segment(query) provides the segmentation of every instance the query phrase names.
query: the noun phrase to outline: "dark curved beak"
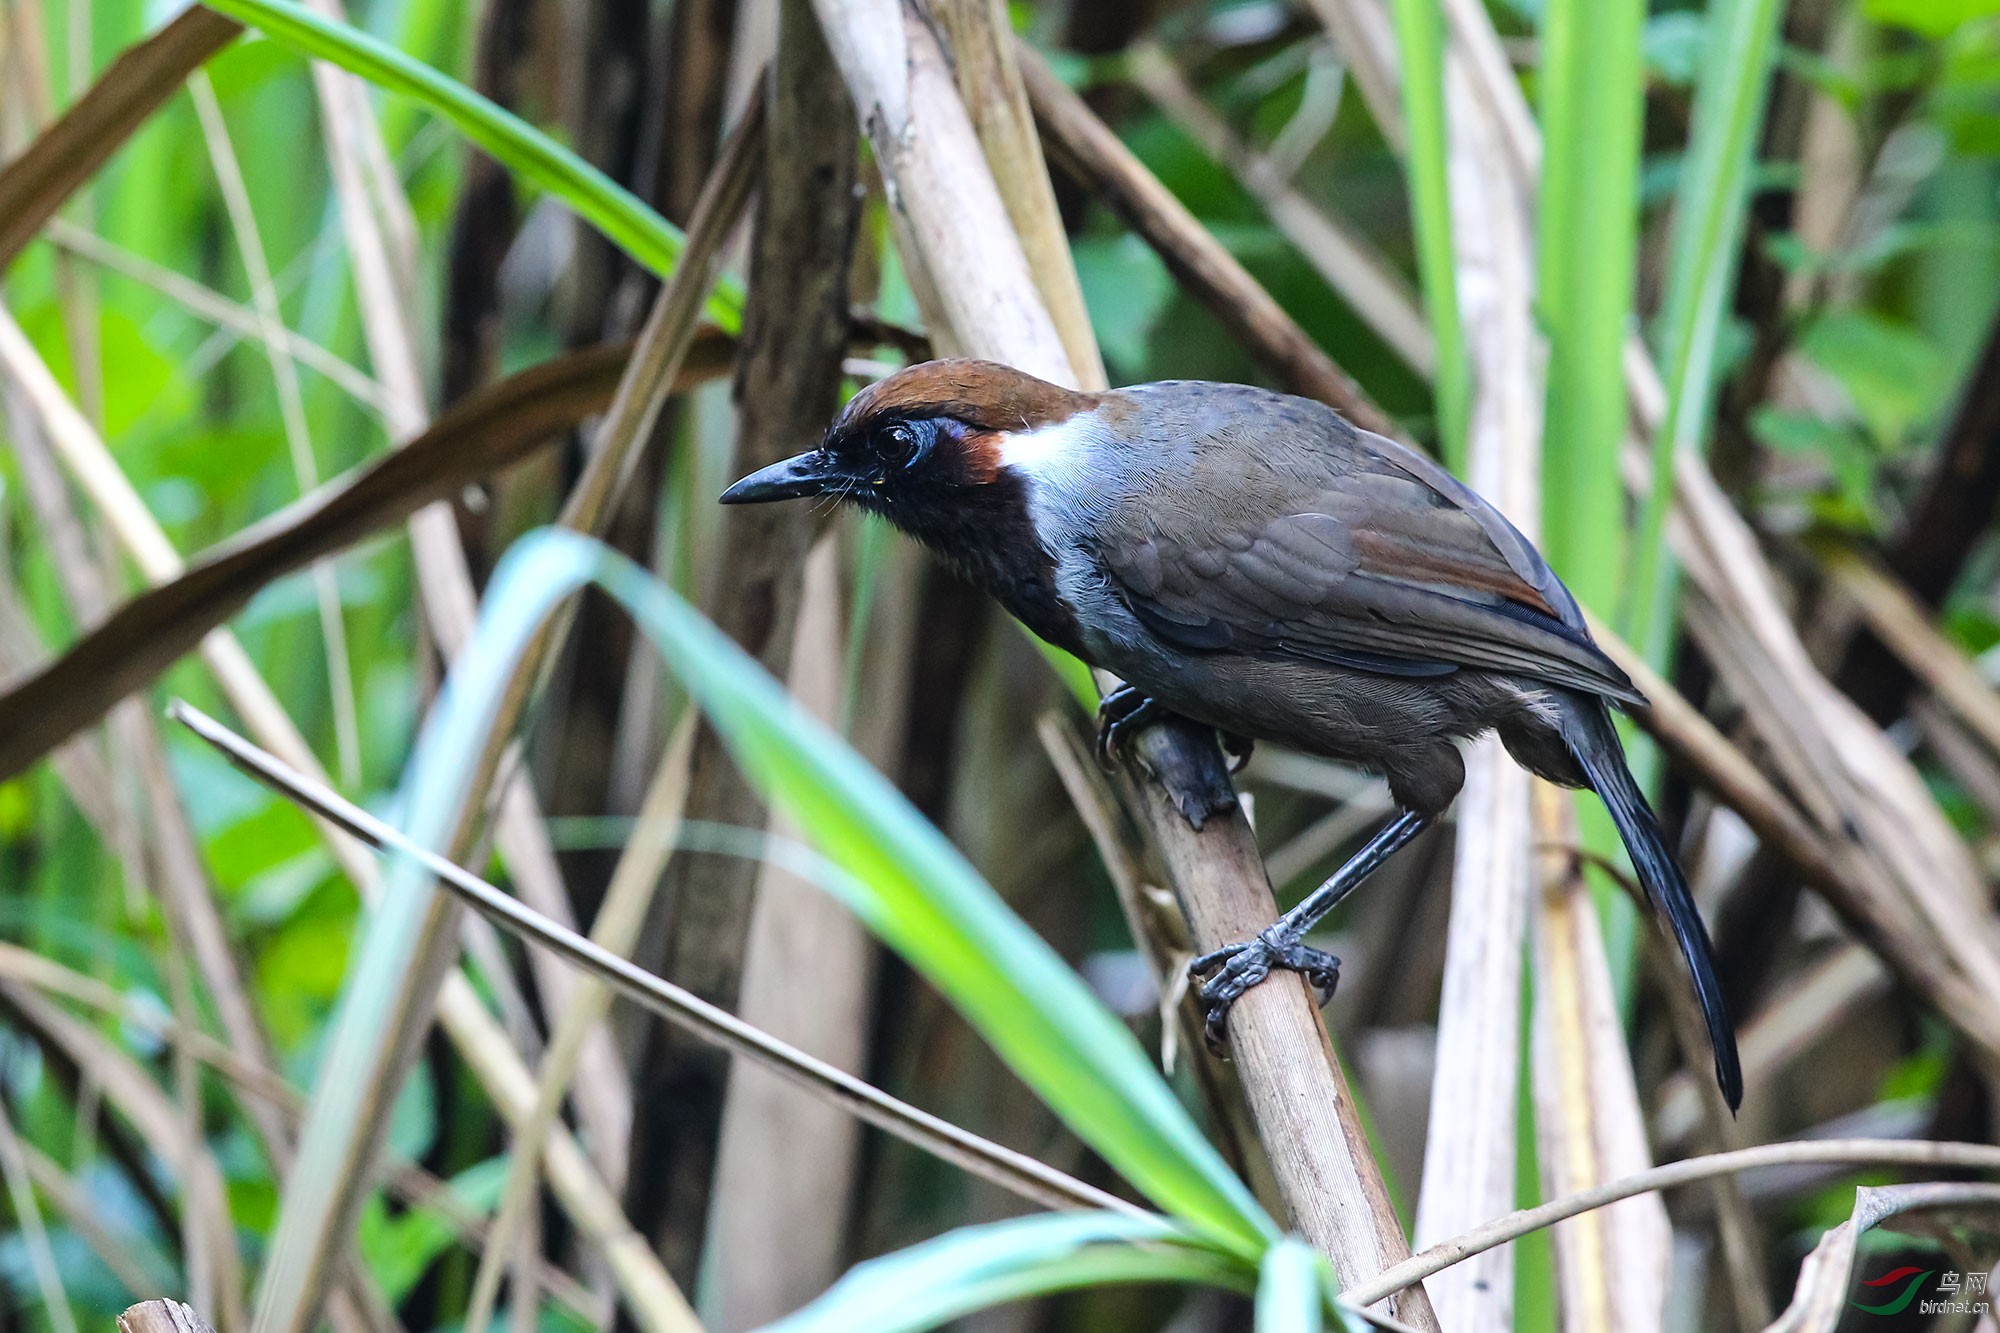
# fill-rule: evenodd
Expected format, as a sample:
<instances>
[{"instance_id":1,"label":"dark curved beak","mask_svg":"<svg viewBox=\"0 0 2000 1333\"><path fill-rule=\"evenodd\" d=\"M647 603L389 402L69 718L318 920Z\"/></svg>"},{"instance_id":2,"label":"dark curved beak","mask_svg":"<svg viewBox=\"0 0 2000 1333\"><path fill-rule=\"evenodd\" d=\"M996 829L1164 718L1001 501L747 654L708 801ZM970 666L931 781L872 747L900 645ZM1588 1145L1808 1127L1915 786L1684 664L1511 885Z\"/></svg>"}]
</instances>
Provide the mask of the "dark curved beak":
<instances>
[{"instance_id":1,"label":"dark curved beak","mask_svg":"<svg viewBox=\"0 0 2000 1333\"><path fill-rule=\"evenodd\" d=\"M744 504L768 502L820 495L839 480L825 453L816 450L793 457L765 467L741 479L724 491L718 501L723 504Z\"/></svg>"}]
</instances>

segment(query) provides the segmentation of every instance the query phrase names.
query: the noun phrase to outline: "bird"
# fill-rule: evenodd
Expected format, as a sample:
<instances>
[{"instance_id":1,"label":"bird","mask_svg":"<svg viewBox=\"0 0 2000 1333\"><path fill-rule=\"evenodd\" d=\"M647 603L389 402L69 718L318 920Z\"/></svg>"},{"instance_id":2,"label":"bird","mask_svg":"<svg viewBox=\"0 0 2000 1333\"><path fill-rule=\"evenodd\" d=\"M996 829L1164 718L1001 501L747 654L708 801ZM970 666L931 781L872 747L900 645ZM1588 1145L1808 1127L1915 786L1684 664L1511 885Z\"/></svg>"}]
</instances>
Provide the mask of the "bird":
<instances>
[{"instance_id":1,"label":"bird","mask_svg":"<svg viewBox=\"0 0 2000 1333\"><path fill-rule=\"evenodd\" d=\"M1420 451L1354 426L1324 403L1246 385L1178 379L1089 393L1069 389L995 362L949 358L908 366L860 390L810 450L750 473L720 495L728 505L825 496L883 517L988 593L1037 636L1125 682L1102 701L1099 752L1115 759L1138 730L1172 714L1246 742L1270 741L1381 775L1398 811L1346 864L1265 930L1193 961L1210 1042L1224 1042L1229 1006L1276 968L1299 972L1330 1000L1340 960L1303 942L1308 930L1370 874L1443 814L1465 782L1460 742L1493 731L1519 766L1562 787L1594 790L1606 805L1650 904L1682 955L1710 1036L1717 1082L1733 1113L1743 1096L1735 1034L1699 911L1664 833L1627 764L1610 709L1644 707L1644 696L1594 641L1577 602L1534 546L1493 506Z\"/></svg>"}]
</instances>

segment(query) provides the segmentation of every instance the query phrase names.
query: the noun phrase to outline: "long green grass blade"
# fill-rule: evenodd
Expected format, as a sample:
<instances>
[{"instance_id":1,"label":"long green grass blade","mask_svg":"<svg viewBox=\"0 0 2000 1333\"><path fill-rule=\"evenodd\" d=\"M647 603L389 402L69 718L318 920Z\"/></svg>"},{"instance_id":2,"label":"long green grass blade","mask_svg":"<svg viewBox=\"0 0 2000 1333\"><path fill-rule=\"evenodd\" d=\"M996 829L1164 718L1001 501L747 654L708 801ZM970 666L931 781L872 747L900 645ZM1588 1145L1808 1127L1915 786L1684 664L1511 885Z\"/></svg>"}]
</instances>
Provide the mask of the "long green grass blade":
<instances>
[{"instance_id":1,"label":"long green grass blade","mask_svg":"<svg viewBox=\"0 0 2000 1333\"><path fill-rule=\"evenodd\" d=\"M1403 106L1407 129L1407 175L1423 298L1436 349L1434 395L1445 464L1461 475L1465 466L1470 405L1471 377L1457 295L1447 174L1448 149L1443 77L1443 46L1441 16L1437 0L1395 0L1394 18L1401 59Z\"/></svg>"},{"instance_id":2,"label":"long green grass blade","mask_svg":"<svg viewBox=\"0 0 2000 1333\"><path fill-rule=\"evenodd\" d=\"M1201 1283L1250 1290L1253 1270L1240 1259L1197 1246L1184 1231L1107 1213L1031 1217L966 1228L855 1268L820 1299L766 1329L765 1333L913 1333L997 1304L1074 1288L1132 1281Z\"/></svg>"},{"instance_id":3,"label":"long green grass blade","mask_svg":"<svg viewBox=\"0 0 2000 1333\"><path fill-rule=\"evenodd\" d=\"M745 776L845 873L846 905L949 997L1007 1062L1067 1124L1141 1191L1210 1242L1249 1258L1277 1238L1278 1229L1193 1123L1132 1036L1046 944L1012 913L963 858L894 788L838 737L798 707L757 663L665 586L600 544L567 532L544 531L519 541L495 572L465 681L448 689L426 731L406 785L415 794L444 785L477 743L498 663L511 662L556 601L594 581L627 608L732 752Z\"/></svg>"},{"instance_id":4,"label":"long green grass blade","mask_svg":"<svg viewBox=\"0 0 2000 1333\"><path fill-rule=\"evenodd\" d=\"M353 27L321 16L290 0L212 0L209 7L256 28L273 41L301 54L326 60L380 87L415 98L435 111L517 176L559 198L635 260L663 278L671 270L684 242L680 232L640 199L545 134L458 81ZM725 279L707 305L709 315L727 332L739 331L743 293Z\"/></svg>"},{"instance_id":5,"label":"long green grass blade","mask_svg":"<svg viewBox=\"0 0 2000 1333\"><path fill-rule=\"evenodd\" d=\"M1544 163L1539 206L1538 310L1549 344L1543 478L1543 546L1554 568L1584 604L1607 617L1615 612L1624 548L1625 519L1617 456L1628 424L1621 354L1631 313L1638 225L1638 178L1642 101L1640 35L1645 8L1643 0L1548 0L1542 28Z\"/></svg>"},{"instance_id":6,"label":"long green grass blade","mask_svg":"<svg viewBox=\"0 0 2000 1333\"><path fill-rule=\"evenodd\" d=\"M1676 453L1702 447L1717 385L1718 344L1739 264L1753 164L1762 126L1784 7L1780 0L1713 0L1707 15L1707 52L1694 101L1690 144L1677 188L1664 308L1655 334L1668 396L1665 417L1652 445L1652 481L1634 541L1632 592L1625 622L1625 636L1658 660L1671 596L1671 564L1662 548Z\"/></svg>"}]
</instances>

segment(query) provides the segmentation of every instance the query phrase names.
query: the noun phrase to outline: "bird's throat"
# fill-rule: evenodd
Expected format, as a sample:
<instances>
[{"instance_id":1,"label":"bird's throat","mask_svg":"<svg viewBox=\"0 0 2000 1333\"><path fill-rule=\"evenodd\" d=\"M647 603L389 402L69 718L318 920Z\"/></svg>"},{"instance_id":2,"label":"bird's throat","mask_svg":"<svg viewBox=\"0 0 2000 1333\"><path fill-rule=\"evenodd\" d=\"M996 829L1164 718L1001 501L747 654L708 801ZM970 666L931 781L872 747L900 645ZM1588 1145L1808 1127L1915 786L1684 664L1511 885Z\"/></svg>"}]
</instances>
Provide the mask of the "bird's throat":
<instances>
[{"instance_id":1,"label":"bird's throat","mask_svg":"<svg viewBox=\"0 0 2000 1333\"><path fill-rule=\"evenodd\" d=\"M890 503L873 502L874 496L856 495L857 500L933 551L952 571L991 594L1009 613L1044 640L1073 654L1084 655L1075 615L1058 594L1055 556L1044 546L1031 517L1025 480L1005 469L997 479L985 485L953 489L953 494L928 504L925 497L907 496Z\"/></svg>"}]
</instances>

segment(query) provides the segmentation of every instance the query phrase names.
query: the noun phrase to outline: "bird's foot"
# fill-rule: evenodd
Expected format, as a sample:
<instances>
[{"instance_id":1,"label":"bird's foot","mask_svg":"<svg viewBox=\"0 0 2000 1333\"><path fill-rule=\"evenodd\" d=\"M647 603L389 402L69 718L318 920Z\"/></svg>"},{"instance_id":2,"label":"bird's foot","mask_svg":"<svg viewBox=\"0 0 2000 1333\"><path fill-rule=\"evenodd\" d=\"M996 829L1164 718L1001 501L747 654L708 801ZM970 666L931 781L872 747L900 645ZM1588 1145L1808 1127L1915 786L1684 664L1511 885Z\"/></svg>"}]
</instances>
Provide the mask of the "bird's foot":
<instances>
[{"instance_id":1,"label":"bird's foot","mask_svg":"<svg viewBox=\"0 0 2000 1333\"><path fill-rule=\"evenodd\" d=\"M1133 686L1125 685L1103 698L1098 709L1099 728L1095 748L1098 763L1107 770L1114 768L1122 758L1121 751L1128 740L1165 716L1165 708Z\"/></svg>"},{"instance_id":2,"label":"bird's foot","mask_svg":"<svg viewBox=\"0 0 2000 1333\"><path fill-rule=\"evenodd\" d=\"M1218 733L1221 745L1228 759L1228 771L1233 776L1240 773L1247 767L1253 756L1256 742L1253 738L1225 732Z\"/></svg>"},{"instance_id":3,"label":"bird's foot","mask_svg":"<svg viewBox=\"0 0 2000 1333\"><path fill-rule=\"evenodd\" d=\"M1190 977L1198 983L1197 996L1205 1010L1204 1032L1211 1049L1220 1053L1226 1043L1226 1015L1234 1002L1276 968L1298 971L1318 991L1318 1002L1322 1007L1332 998L1338 983L1340 960L1328 952L1307 946L1273 926L1249 941L1228 945L1193 960L1189 966Z\"/></svg>"},{"instance_id":4,"label":"bird's foot","mask_svg":"<svg viewBox=\"0 0 2000 1333\"><path fill-rule=\"evenodd\" d=\"M1099 707L1099 729L1095 749L1098 762L1107 771L1115 770L1140 732L1157 725L1182 728L1186 735L1184 744L1157 747L1157 753L1138 760L1167 793L1175 808L1197 832L1209 818L1236 808L1236 794L1224 767L1208 759L1206 729L1174 713L1128 684L1105 696Z\"/></svg>"}]
</instances>

